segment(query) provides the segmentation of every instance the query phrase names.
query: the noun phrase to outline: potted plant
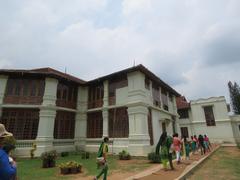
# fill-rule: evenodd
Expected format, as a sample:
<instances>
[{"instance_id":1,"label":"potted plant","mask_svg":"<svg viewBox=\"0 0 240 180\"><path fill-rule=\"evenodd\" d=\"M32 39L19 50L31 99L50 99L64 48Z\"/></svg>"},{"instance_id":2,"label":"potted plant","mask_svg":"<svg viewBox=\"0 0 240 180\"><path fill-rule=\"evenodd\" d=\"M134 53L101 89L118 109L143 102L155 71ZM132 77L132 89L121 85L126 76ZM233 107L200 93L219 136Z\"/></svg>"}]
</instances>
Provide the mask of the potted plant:
<instances>
[{"instance_id":1,"label":"potted plant","mask_svg":"<svg viewBox=\"0 0 240 180\"><path fill-rule=\"evenodd\" d=\"M61 163L58 167L60 168L60 173L64 175L67 174L69 174L70 173L69 168L70 167L67 167L65 163Z\"/></svg>"},{"instance_id":2,"label":"potted plant","mask_svg":"<svg viewBox=\"0 0 240 180\"><path fill-rule=\"evenodd\" d=\"M119 159L122 160L130 160L131 158L130 154L125 150L122 150L119 154Z\"/></svg>"},{"instance_id":3,"label":"potted plant","mask_svg":"<svg viewBox=\"0 0 240 180\"><path fill-rule=\"evenodd\" d=\"M80 172L81 172L82 165L81 164L74 161L68 161L70 162L62 163L59 165L61 175L62 174L76 174Z\"/></svg>"},{"instance_id":4,"label":"potted plant","mask_svg":"<svg viewBox=\"0 0 240 180\"><path fill-rule=\"evenodd\" d=\"M45 168L55 167L56 166L56 162L57 154L56 150L51 150L53 151L50 151L42 153L41 157L42 161L42 167Z\"/></svg>"}]
</instances>

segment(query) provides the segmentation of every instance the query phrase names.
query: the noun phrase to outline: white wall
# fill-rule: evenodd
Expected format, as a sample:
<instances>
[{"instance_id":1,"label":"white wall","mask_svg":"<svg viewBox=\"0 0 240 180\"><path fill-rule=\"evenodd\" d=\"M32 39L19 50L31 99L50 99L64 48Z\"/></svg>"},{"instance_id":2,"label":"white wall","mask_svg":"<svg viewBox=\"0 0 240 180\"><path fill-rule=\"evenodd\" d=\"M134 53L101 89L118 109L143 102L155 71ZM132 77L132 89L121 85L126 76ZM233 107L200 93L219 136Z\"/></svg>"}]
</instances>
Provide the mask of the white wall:
<instances>
[{"instance_id":1,"label":"white wall","mask_svg":"<svg viewBox=\"0 0 240 180\"><path fill-rule=\"evenodd\" d=\"M225 98L222 96L220 97L213 97L206 99L201 99L193 101L191 101L191 109L189 112L189 119L182 120L182 119L179 120L180 124L180 127L188 127L189 133L191 132L191 135L207 134L212 142L230 142L234 143L235 141L233 134L232 124L230 119L228 115L227 106ZM212 106L216 124L216 126L207 126L203 107L205 106Z\"/></svg>"}]
</instances>

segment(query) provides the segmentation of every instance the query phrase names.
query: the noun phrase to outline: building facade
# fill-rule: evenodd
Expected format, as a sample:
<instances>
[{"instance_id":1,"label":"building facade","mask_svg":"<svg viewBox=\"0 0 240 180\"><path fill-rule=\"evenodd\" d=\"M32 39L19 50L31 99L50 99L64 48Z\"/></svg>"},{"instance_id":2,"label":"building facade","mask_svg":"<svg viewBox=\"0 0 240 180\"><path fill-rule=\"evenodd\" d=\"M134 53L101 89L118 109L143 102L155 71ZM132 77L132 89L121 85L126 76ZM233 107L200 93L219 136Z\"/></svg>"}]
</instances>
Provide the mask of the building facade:
<instances>
[{"instance_id":1,"label":"building facade","mask_svg":"<svg viewBox=\"0 0 240 180\"><path fill-rule=\"evenodd\" d=\"M229 115L229 110L226 102L225 97L221 96L222 97L213 97L205 99L200 99L187 102L184 97L177 97L178 114L180 115L179 120L180 131L182 135L189 137L193 135L207 134L212 142L223 143L240 143L240 116L234 115Z\"/></svg>"},{"instance_id":2,"label":"building facade","mask_svg":"<svg viewBox=\"0 0 240 180\"><path fill-rule=\"evenodd\" d=\"M171 135L175 132L179 131L176 98L180 96L176 91L143 66L139 65L87 82L67 74L48 68L28 70L0 70L0 122L6 125L7 130L13 133L17 140L17 154L21 156L29 156L29 150L34 142L37 144L37 156L46 151L54 149L60 152L77 150L96 151L103 137L109 136L110 140L110 152L116 153L124 149L135 155L145 155L153 150L159 139L160 135L163 131L167 131Z\"/></svg>"}]
</instances>

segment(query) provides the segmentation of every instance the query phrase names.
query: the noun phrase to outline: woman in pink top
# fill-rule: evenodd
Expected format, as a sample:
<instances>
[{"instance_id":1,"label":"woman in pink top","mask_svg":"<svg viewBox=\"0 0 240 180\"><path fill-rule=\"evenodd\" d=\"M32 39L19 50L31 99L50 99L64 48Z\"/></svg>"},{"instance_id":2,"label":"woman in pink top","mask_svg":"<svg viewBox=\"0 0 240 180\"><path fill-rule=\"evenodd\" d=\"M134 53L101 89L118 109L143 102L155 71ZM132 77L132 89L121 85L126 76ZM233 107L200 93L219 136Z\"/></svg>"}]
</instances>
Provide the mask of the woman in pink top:
<instances>
[{"instance_id":1,"label":"woman in pink top","mask_svg":"<svg viewBox=\"0 0 240 180\"><path fill-rule=\"evenodd\" d=\"M182 142L178 136L178 133L175 133L173 137L173 144L176 155L177 163L179 164L181 159L180 154L181 150L181 146Z\"/></svg>"}]
</instances>

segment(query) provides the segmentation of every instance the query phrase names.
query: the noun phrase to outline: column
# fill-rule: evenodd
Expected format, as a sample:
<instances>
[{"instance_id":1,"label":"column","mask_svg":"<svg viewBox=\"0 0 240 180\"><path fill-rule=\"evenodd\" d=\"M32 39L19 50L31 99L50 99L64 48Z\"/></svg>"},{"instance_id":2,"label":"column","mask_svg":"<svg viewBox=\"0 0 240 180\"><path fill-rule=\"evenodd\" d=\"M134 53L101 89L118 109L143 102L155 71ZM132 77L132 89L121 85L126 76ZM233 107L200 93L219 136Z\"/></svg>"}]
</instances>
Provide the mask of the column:
<instances>
[{"instance_id":1,"label":"column","mask_svg":"<svg viewBox=\"0 0 240 180\"><path fill-rule=\"evenodd\" d=\"M145 79L145 75L142 73L137 71L128 74L128 87L129 85L128 92L128 105L129 127L129 152L135 155L147 155L147 154L150 150L150 139L148 131L148 105L144 102L146 102Z\"/></svg>"},{"instance_id":2,"label":"column","mask_svg":"<svg viewBox=\"0 0 240 180\"><path fill-rule=\"evenodd\" d=\"M105 80L103 84L104 86L104 92L103 103L103 107L108 107L109 103L109 88L108 90L109 86L108 81L107 79L106 82Z\"/></svg>"},{"instance_id":3,"label":"column","mask_svg":"<svg viewBox=\"0 0 240 180\"><path fill-rule=\"evenodd\" d=\"M2 115L2 106L4 97L7 84L8 76L2 75L0 75L0 119Z\"/></svg>"},{"instance_id":4,"label":"column","mask_svg":"<svg viewBox=\"0 0 240 180\"><path fill-rule=\"evenodd\" d=\"M163 109L163 105L162 96L161 87L159 87L160 99L161 105L160 103L160 108Z\"/></svg>"},{"instance_id":5,"label":"column","mask_svg":"<svg viewBox=\"0 0 240 180\"><path fill-rule=\"evenodd\" d=\"M56 114L56 107L55 109L56 104L56 100L57 88L58 80L56 79L50 78L46 78L45 81L45 89L44 93L42 106L40 109L38 132L37 139L36 137L37 145L37 150L36 154L40 156L42 152L48 151L53 149L53 142L54 136L53 138L54 130L54 126Z\"/></svg>"},{"instance_id":6,"label":"column","mask_svg":"<svg viewBox=\"0 0 240 180\"><path fill-rule=\"evenodd\" d=\"M104 82L104 96L103 101L104 101L102 114L103 118L103 137L108 137L108 113L109 97L109 91L108 86L109 88L108 80L107 80L105 81Z\"/></svg>"},{"instance_id":7,"label":"column","mask_svg":"<svg viewBox=\"0 0 240 180\"><path fill-rule=\"evenodd\" d=\"M76 147L80 150L85 150L86 143L87 125L87 112L88 94L88 88L86 87L79 87L78 90L78 94L77 109L78 113L77 111L75 122L75 143Z\"/></svg>"}]
</instances>

